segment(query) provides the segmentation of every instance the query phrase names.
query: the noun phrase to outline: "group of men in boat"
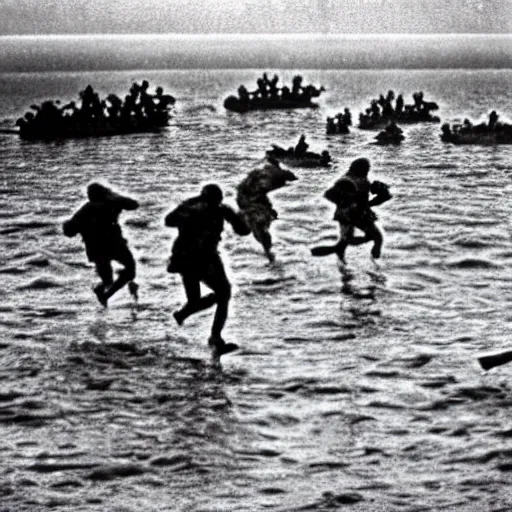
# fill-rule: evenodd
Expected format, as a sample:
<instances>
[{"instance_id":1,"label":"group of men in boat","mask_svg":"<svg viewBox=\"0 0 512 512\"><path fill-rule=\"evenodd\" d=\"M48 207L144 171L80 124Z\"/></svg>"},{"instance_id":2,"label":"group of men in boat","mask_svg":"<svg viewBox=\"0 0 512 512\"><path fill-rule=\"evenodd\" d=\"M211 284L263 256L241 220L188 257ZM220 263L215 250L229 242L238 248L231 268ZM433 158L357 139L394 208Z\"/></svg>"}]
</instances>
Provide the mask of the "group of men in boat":
<instances>
[{"instance_id":1,"label":"group of men in boat","mask_svg":"<svg viewBox=\"0 0 512 512\"><path fill-rule=\"evenodd\" d=\"M227 319L231 288L218 249L225 221L229 223L238 235L245 236L251 233L262 246L269 261L273 263L272 241L269 230L271 223L279 216L268 198L268 193L298 179L292 172L282 168L276 160L268 159L261 168L253 170L237 187L238 211L223 202L223 192L217 184L209 184L203 187L198 195L184 201L165 217L165 225L178 230L166 271L181 275L187 299L186 304L173 314L177 324L182 325L189 316L216 305L209 342L215 358L239 348L236 344L224 342L222 331ZM106 307L109 299L126 285L133 296L137 299L136 268L135 260L121 231L119 216L123 210L134 210L140 206L136 200L122 195L95 181L87 187L88 200L63 226L64 234L69 237L81 234L88 259L94 264L101 282L93 288L100 303ZM368 180L370 162L365 158L359 158L352 162L348 171L325 192L325 198L336 205L334 217L340 228L340 239L335 245L314 247L311 251L314 256L336 254L343 263L347 246L373 242L372 254L374 258L380 257L383 238L375 223L377 217L371 208L392 198L388 188L384 183ZM113 277L112 261L120 263L123 267L117 278ZM212 292L201 297L200 283L210 288ZM363 232L362 236L354 236L356 227Z\"/></svg>"},{"instance_id":2,"label":"group of men in boat","mask_svg":"<svg viewBox=\"0 0 512 512\"><path fill-rule=\"evenodd\" d=\"M512 124L499 122L499 116L494 109L489 115L488 121L477 124L473 124L467 117L462 124L455 124L451 126L447 123L441 127L442 131L441 139L446 142L450 142L459 139L478 142L482 138L491 137L498 142L507 142L512 143Z\"/></svg>"},{"instance_id":3,"label":"group of men in boat","mask_svg":"<svg viewBox=\"0 0 512 512\"><path fill-rule=\"evenodd\" d=\"M293 102L295 101L308 102L314 97L318 97L325 89L322 87L318 88L313 85L303 85L303 77L299 75L294 76L292 80L292 87L284 86L279 88L277 84L280 78L275 74L271 80L265 72L262 77L257 79L257 89L250 91L242 84L238 89L238 98L240 102L244 104L272 102Z\"/></svg>"},{"instance_id":4,"label":"group of men in boat","mask_svg":"<svg viewBox=\"0 0 512 512\"><path fill-rule=\"evenodd\" d=\"M390 120L406 122L438 121L438 118L434 117L431 112L438 109L438 105L434 102L426 102L424 99L424 93L421 91L413 93L413 104L404 104L403 96L400 94L395 98L395 94L393 90L389 90L385 97L381 94L378 99L371 100L370 107L365 110L365 113L360 113L359 118L359 128L370 128L374 126Z\"/></svg>"},{"instance_id":5,"label":"group of men in boat","mask_svg":"<svg viewBox=\"0 0 512 512\"><path fill-rule=\"evenodd\" d=\"M345 108L343 113L339 113L332 117L327 117L327 125L326 132L328 135L337 134L345 134L349 133L349 128L352 124L352 115L349 108Z\"/></svg>"},{"instance_id":6,"label":"group of men in boat","mask_svg":"<svg viewBox=\"0 0 512 512\"><path fill-rule=\"evenodd\" d=\"M149 83L145 80L140 84L136 82L132 84L129 92L122 101L116 94L110 94L102 100L98 93L89 85L79 93L80 99L79 105L74 100L61 107L60 101L45 101L40 105L30 106L36 112L28 112L21 118L16 123L20 130L20 135L30 137L68 136L104 134L133 131L138 128L145 129L162 126L167 123L169 114L167 109L175 103L174 97L164 93L162 87L157 87L154 95L149 92Z\"/></svg>"},{"instance_id":7,"label":"group of men in boat","mask_svg":"<svg viewBox=\"0 0 512 512\"><path fill-rule=\"evenodd\" d=\"M307 166L314 166L315 164L319 166L327 166L331 161L331 155L326 149L319 153L308 151L309 145L306 141L305 135L301 135L298 142L295 146L290 146L287 150L275 144L272 144L273 149L266 152L267 156L278 160L282 159L295 162L301 163Z\"/></svg>"},{"instance_id":8,"label":"group of men in boat","mask_svg":"<svg viewBox=\"0 0 512 512\"><path fill-rule=\"evenodd\" d=\"M400 144L404 139L403 131L394 121L390 121L386 127L375 137L377 144Z\"/></svg>"}]
</instances>

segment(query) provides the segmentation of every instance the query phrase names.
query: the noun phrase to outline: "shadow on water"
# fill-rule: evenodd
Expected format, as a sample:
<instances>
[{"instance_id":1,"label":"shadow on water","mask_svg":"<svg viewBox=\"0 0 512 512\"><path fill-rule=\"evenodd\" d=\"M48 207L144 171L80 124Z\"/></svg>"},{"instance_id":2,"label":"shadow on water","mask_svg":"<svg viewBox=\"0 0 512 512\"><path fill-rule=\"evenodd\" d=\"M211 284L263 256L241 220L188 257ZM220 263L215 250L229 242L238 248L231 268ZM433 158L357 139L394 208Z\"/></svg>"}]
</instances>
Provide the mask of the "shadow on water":
<instances>
[{"instance_id":1,"label":"shadow on water","mask_svg":"<svg viewBox=\"0 0 512 512\"><path fill-rule=\"evenodd\" d=\"M386 277L378 267L373 271L350 268L346 265L339 265L341 277L341 293L355 299L366 299L376 301L377 292L381 290L386 281Z\"/></svg>"},{"instance_id":2,"label":"shadow on water","mask_svg":"<svg viewBox=\"0 0 512 512\"><path fill-rule=\"evenodd\" d=\"M354 319L361 323L372 322L375 317L381 314L380 310L375 308L378 302L379 296L386 282L386 276L375 263L375 270L365 270L349 267L346 265L340 265L341 281L341 293L344 298L342 304L342 308L350 312Z\"/></svg>"},{"instance_id":3,"label":"shadow on water","mask_svg":"<svg viewBox=\"0 0 512 512\"><path fill-rule=\"evenodd\" d=\"M88 329L88 332L96 339L100 342L104 343L106 341L108 333L110 329L106 321L103 317L98 317L100 318L95 319Z\"/></svg>"}]
</instances>

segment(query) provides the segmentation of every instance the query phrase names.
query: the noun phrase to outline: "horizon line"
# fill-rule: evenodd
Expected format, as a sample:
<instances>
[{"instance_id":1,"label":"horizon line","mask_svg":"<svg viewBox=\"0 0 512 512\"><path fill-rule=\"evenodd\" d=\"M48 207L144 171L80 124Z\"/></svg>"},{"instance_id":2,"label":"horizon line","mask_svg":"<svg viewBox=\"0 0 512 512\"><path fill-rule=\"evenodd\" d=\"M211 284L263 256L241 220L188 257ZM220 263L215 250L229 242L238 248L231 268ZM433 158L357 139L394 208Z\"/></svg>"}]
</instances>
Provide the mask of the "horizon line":
<instances>
[{"instance_id":1,"label":"horizon line","mask_svg":"<svg viewBox=\"0 0 512 512\"><path fill-rule=\"evenodd\" d=\"M13 71L0 71L0 74L36 74L59 73L88 73L92 74L111 73L150 73L173 72L192 71L196 72L213 71L238 71L261 72L269 69L281 72L293 72L300 71L301 73L314 72L335 72L339 71L354 72L410 72L449 71L465 71L469 72L486 71L500 72L503 71L512 71L512 66L508 67L479 67L475 68L465 67L414 67L409 68L405 67L399 67L381 68L377 67L347 68L313 68L281 67L277 68L273 67L256 67L244 68L234 67L210 68L202 67L158 68L127 68L105 69L55 69L35 70Z\"/></svg>"}]
</instances>

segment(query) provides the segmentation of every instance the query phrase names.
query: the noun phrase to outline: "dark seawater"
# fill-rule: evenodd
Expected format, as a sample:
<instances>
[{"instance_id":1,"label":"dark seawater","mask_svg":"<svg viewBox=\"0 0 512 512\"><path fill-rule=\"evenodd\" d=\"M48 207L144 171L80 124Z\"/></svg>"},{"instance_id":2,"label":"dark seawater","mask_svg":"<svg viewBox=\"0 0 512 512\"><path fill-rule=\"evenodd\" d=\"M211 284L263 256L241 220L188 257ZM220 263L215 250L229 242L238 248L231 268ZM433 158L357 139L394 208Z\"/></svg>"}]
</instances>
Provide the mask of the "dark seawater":
<instances>
[{"instance_id":1,"label":"dark seawater","mask_svg":"<svg viewBox=\"0 0 512 512\"><path fill-rule=\"evenodd\" d=\"M344 138L325 136L325 118L349 106L356 117L372 98L393 88L410 100L412 92L423 89L426 99L439 102L443 122L485 116L492 109L512 118L512 70L302 71L305 80L327 87L318 110L232 114L223 109L222 100L242 83L253 84L261 70L150 71L10 73L0 75L0 122L8 127L33 104L48 98L73 99L88 83L103 94L127 92L133 80L149 79L151 86L161 85L178 99L174 117L163 133L49 143L24 143L12 135L0 135L0 296L0 510L10 511L327 511L511 511L512 427L510 417L512 364L483 374L475 359L484 352L511 348L511 200L512 147L456 147L440 143L440 125L407 126L402 147L379 147L371 144L375 133L356 130ZM221 250L233 284L233 301L224 337L241 345L240 352L224 357L221 370L212 365L206 343L212 312L201 313L178 329L170 313L185 299L178 276L166 274L165 266L175 232L162 226L164 214L207 182L218 182L233 205L236 184L258 163L271 143L292 144L304 132L313 150L329 149L335 162L331 169L296 170L300 180L271 196L280 218L272 227L278 264L269 266L253 238L239 238L226 228ZM137 306L124 290L102 311L90 288L96 281L79 240L63 237L60 224L82 203L85 185L92 179L105 180L140 200L141 209L123 215L124 231L137 258L141 297ZM373 162L372 176L390 184L394 199L377 209L386 240L381 261L372 263L367 246L348 249L346 272L341 272L334 257L310 258L309 247L337 238L331 207L321 195L354 158L365 155ZM295 70L266 69L289 82Z\"/></svg>"}]
</instances>

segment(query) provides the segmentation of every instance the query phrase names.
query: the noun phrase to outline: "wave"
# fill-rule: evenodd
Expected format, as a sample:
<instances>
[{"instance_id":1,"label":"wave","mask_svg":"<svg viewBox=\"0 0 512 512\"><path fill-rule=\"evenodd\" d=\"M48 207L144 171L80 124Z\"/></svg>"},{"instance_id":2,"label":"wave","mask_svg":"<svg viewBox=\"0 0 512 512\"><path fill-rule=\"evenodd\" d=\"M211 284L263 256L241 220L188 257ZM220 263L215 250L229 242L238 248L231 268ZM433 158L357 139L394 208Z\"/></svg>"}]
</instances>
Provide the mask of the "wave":
<instances>
[{"instance_id":1,"label":"wave","mask_svg":"<svg viewBox=\"0 0 512 512\"><path fill-rule=\"evenodd\" d=\"M463 257L463 258L452 260L447 263L449 267L465 269L474 269L479 268L483 269L498 268L501 266L500 265L485 259L474 257Z\"/></svg>"},{"instance_id":2,"label":"wave","mask_svg":"<svg viewBox=\"0 0 512 512\"><path fill-rule=\"evenodd\" d=\"M25 284L18 287L19 290L42 290L52 288L59 288L65 286L52 276L42 276L36 278Z\"/></svg>"}]
</instances>

